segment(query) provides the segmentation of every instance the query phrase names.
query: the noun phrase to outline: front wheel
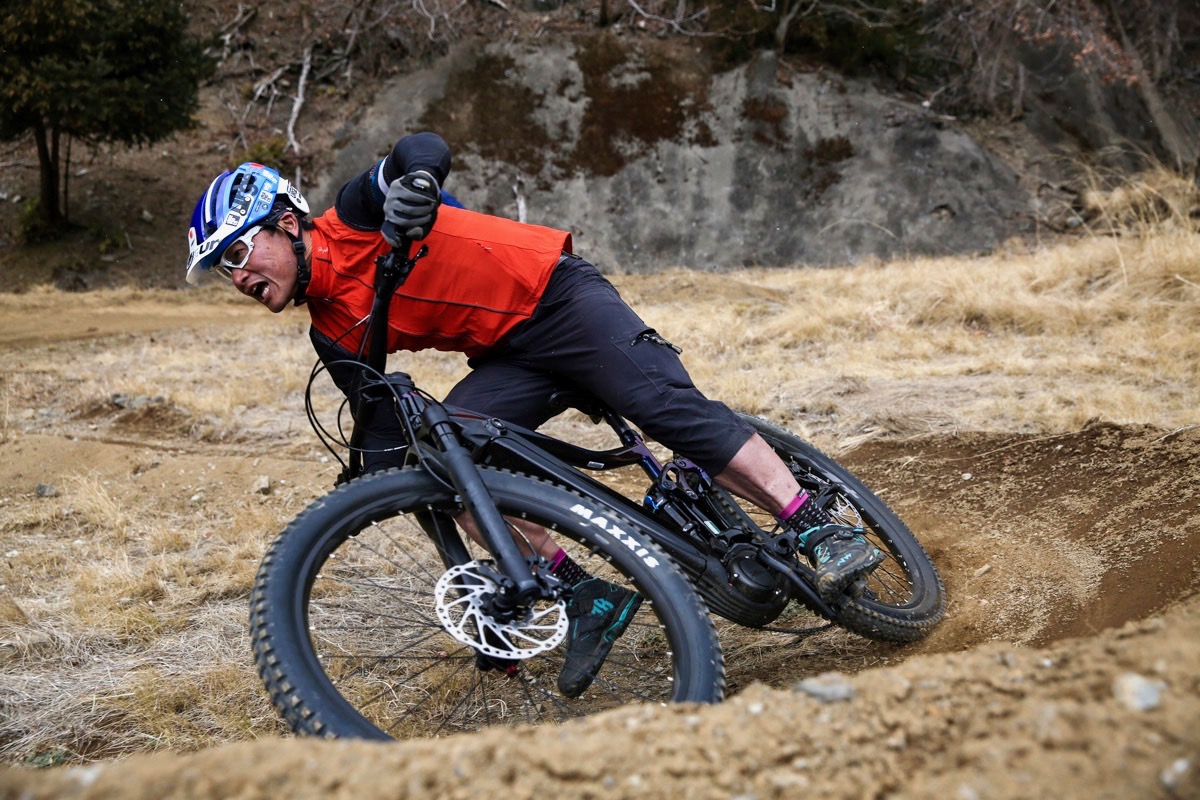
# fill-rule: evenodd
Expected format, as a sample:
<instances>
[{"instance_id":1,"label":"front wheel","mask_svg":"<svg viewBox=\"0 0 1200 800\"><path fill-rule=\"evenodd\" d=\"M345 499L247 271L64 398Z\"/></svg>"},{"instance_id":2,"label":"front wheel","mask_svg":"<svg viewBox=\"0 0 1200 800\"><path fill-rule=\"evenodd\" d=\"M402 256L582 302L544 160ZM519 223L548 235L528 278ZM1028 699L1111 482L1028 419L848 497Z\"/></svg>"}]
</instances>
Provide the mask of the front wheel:
<instances>
[{"instance_id":1,"label":"front wheel","mask_svg":"<svg viewBox=\"0 0 1200 800\"><path fill-rule=\"evenodd\" d=\"M800 485L813 496L824 499L826 509L837 522L862 529L867 540L889 557L868 576L864 590L856 598L837 605L835 622L848 630L871 639L896 642L911 642L923 638L941 621L945 611L944 586L936 567L914 535L891 509L847 469L813 446L782 428L752 415L742 414L788 466ZM775 524L772 518L763 522L767 531ZM799 569L807 570L806 564L800 564Z\"/></svg>"},{"instance_id":2,"label":"front wheel","mask_svg":"<svg viewBox=\"0 0 1200 800\"><path fill-rule=\"evenodd\" d=\"M490 620L486 607L472 599L488 580L490 556L458 531L452 519L464 510L452 491L419 469L375 473L345 485L313 503L284 530L264 557L252 591L251 638L259 671L277 709L296 733L378 739L442 735L502 724L558 722L632 702L717 702L724 687L723 664L714 628L694 591L673 565L620 514L592 500L527 476L487 469L480 473L499 510L510 520L525 520L552 531L558 544L590 574L640 595L643 601L585 692L574 698L556 688L564 661L562 604L543 603L526 622ZM479 647L462 642L476 636Z\"/></svg>"}]
</instances>

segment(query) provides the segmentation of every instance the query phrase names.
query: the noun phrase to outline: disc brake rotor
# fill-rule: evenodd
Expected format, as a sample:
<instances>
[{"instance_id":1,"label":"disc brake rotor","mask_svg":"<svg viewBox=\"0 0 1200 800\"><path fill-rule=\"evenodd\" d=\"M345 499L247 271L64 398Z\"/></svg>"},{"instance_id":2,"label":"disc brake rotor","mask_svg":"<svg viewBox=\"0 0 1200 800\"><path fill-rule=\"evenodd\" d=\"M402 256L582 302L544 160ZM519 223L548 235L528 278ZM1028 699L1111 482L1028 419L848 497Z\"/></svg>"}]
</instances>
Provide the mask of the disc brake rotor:
<instances>
[{"instance_id":1,"label":"disc brake rotor","mask_svg":"<svg viewBox=\"0 0 1200 800\"><path fill-rule=\"evenodd\" d=\"M436 613L445 630L457 641L473 648L487 656L512 660L527 659L558 647L566 637L568 626L565 601L540 601L522 618L507 622L498 622L486 611L487 603L498 590L497 584L489 575L493 567L490 561L477 560L452 567L441 576L435 586Z\"/></svg>"},{"instance_id":2,"label":"disc brake rotor","mask_svg":"<svg viewBox=\"0 0 1200 800\"><path fill-rule=\"evenodd\" d=\"M865 526L862 517L854 506L840 494L836 497L834 505L827 509L827 512L834 521L853 528L862 528Z\"/></svg>"}]
</instances>

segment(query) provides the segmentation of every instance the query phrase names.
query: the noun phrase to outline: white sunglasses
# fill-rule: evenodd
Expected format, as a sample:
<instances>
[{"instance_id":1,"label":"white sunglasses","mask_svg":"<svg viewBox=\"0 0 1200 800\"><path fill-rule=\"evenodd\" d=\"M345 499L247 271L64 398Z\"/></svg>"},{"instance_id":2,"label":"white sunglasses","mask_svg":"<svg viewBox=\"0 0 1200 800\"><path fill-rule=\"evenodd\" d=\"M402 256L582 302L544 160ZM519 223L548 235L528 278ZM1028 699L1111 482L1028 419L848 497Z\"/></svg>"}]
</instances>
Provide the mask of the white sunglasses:
<instances>
[{"instance_id":1,"label":"white sunglasses","mask_svg":"<svg viewBox=\"0 0 1200 800\"><path fill-rule=\"evenodd\" d=\"M263 229L263 225L257 225L250 228L243 234L228 245L222 253L213 267L213 271L225 278L232 280L232 271L244 268L254 248L253 238ZM229 256L239 254L235 248L239 244L245 244L245 249L235 261Z\"/></svg>"}]
</instances>

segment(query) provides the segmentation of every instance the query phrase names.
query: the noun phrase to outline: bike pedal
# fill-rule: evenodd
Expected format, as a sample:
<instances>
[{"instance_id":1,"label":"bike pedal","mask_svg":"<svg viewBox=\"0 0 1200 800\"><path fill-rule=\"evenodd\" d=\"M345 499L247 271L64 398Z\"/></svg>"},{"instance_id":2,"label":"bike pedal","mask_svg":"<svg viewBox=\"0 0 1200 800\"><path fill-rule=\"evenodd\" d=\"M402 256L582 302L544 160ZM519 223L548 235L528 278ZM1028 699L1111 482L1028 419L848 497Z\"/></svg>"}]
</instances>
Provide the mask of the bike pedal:
<instances>
[{"instance_id":1,"label":"bike pedal","mask_svg":"<svg viewBox=\"0 0 1200 800\"><path fill-rule=\"evenodd\" d=\"M867 577L860 577L845 587L840 594L831 600L826 601L835 612L839 612L849 604L861 599L871 599L875 597L874 593L866 587Z\"/></svg>"},{"instance_id":2,"label":"bike pedal","mask_svg":"<svg viewBox=\"0 0 1200 800\"><path fill-rule=\"evenodd\" d=\"M873 595L867 588L867 576L862 576L849 584L844 592L850 599L855 600L859 599L868 594Z\"/></svg>"}]
</instances>

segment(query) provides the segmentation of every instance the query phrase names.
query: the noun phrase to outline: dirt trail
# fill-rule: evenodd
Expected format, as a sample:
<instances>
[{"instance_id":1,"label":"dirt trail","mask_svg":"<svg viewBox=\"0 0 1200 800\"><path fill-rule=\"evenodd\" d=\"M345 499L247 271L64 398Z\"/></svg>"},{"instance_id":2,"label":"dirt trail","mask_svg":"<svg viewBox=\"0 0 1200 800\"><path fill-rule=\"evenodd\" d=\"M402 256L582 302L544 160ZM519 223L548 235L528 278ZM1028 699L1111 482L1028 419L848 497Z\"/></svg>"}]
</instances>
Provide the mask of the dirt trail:
<instances>
[{"instance_id":1,"label":"dirt trail","mask_svg":"<svg viewBox=\"0 0 1200 800\"><path fill-rule=\"evenodd\" d=\"M1133 623L1109 635L1033 650L994 644L956 655L915 657L898 666L864 672L845 679L854 692L851 700L826 704L803 693L753 686L718 707L625 708L558 729L493 730L469 736L388 744L268 740L219 748L189 756L162 754L36 776L0 772L0 796L33 800L58 797L144 799L173 798L447 798L510 797L789 798L809 795L836 798L1139 798L1200 796L1195 756L1200 743L1196 673L1179 665L1200 659L1200 615L1193 604L1149 623ZM1165 687L1161 707L1136 711L1130 699L1138 682Z\"/></svg>"},{"instance_id":2,"label":"dirt trail","mask_svg":"<svg viewBox=\"0 0 1200 800\"><path fill-rule=\"evenodd\" d=\"M1049 436L978 433L872 442L839 457L890 503L920 535L942 571L951 600L946 620L929 639L913 647L888 647L832 634L796 641L774 633L728 651L731 699L718 707L627 708L558 729L526 729L388 746L268 739L183 755L165 753L43 773L0 767L0 798L484 797L785 797L1109 798L1200 797L1200 429L1171 431L1095 423L1075 432ZM162 481L141 490L176 496L183 477L206 467L234 486L264 470L247 444L163 440L165 410L110 409L77 414L58 429L12 436L1 446L0 497L28 496L35 474L85 459L100 475L126 480L152 460ZM104 330L155 330L155 314L176 315L174 310L131 307L95 323L58 327L39 341L70 342ZM269 467L299 494L317 489L307 449L276 452ZM842 673L828 680L851 688L852 699L823 703L796 683L828 671ZM29 341L30 319L0 318L0 352L13 352Z\"/></svg>"},{"instance_id":3,"label":"dirt trail","mask_svg":"<svg viewBox=\"0 0 1200 800\"><path fill-rule=\"evenodd\" d=\"M112 305L111 294L69 293L70 303L65 303L60 293L36 291L31 293L0 296L0 351L47 343L81 341L123 334L137 334L198 324L209 324L244 316L244 309L234 304L207 304L163 303L150 292L136 293Z\"/></svg>"}]
</instances>

